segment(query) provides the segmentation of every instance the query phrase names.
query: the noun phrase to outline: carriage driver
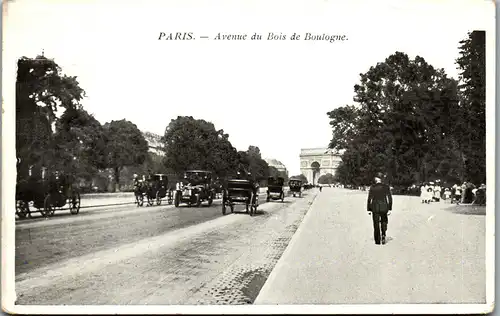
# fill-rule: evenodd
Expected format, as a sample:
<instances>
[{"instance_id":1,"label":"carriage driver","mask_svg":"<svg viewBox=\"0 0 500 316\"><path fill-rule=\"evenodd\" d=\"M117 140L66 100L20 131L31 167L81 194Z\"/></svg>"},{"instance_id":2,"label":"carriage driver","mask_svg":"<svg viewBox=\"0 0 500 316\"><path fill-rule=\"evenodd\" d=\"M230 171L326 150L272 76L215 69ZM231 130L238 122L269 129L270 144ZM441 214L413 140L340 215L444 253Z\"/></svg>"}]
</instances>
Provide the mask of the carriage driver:
<instances>
[{"instance_id":1,"label":"carriage driver","mask_svg":"<svg viewBox=\"0 0 500 316\"><path fill-rule=\"evenodd\" d=\"M139 179L137 174L135 174L134 173L133 178L134 189L138 187L139 187Z\"/></svg>"}]
</instances>

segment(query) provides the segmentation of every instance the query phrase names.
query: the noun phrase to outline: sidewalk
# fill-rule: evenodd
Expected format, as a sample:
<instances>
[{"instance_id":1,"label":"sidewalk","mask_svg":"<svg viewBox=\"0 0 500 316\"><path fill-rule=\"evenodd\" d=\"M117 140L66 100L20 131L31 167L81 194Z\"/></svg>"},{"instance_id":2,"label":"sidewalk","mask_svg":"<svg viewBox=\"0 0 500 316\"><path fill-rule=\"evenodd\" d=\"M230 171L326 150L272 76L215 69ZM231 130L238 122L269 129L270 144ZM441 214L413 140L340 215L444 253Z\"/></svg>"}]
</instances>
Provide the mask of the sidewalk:
<instances>
[{"instance_id":1,"label":"sidewalk","mask_svg":"<svg viewBox=\"0 0 500 316\"><path fill-rule=\"evenodd\" d=\"M312 205L299 228L253 304L368 304L451 303L486 303L485 244L485 215L457 213L447 204L422 205L417 197L394 196L393 213L389 216L388 241L386 245L374 245L372 220L366 211L367 192L361 192L335 188L324 188Z\"/></svg>"}]
</instances>

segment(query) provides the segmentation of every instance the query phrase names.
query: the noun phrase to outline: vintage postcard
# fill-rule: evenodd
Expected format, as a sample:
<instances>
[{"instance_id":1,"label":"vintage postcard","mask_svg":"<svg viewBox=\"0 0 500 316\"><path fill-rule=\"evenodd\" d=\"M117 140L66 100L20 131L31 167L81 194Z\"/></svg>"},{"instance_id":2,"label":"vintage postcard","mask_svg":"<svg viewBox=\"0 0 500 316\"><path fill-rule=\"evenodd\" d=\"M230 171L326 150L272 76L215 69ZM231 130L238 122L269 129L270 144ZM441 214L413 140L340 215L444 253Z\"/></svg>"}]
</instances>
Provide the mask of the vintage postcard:
<instances>
[{"instance_id":1,"label":"vintage postcard","mask_svg":"<svg viewBox=\"0 0 500 316\"><path fill-rule=\"evenodd\" d=\"M479 0L341 0L165 0L122 1L102 0L16 0L3 3L2 136L2 309L14 314L301 314L484 313L494 310L495 104L495 2Z\"/></svg>"}]
</instances>

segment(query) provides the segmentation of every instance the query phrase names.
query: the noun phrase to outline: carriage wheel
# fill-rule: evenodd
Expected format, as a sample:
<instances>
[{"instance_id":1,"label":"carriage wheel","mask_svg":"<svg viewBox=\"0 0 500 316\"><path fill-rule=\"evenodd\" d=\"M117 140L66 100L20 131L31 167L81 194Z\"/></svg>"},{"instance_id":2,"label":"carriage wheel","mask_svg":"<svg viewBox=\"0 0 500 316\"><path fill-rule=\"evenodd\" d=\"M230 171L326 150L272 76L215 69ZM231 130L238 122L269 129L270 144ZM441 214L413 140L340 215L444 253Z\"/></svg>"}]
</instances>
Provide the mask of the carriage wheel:
<instances>
[{"instance_id":1,"label":"carriage wheel","mask_svg":"<svg viewBox=\"0 0 500 316\"><path fill-rule=\"evenodd\" d=\"M45 198L44 201L44 207L40 211L42 215L42 216L46 217L51 216L54 214L55 210L54 206L52 204L51 197L49 193Z\"/></svg>"},{"instance_id":2,"label":"carriage wheel","mask_svg":"<svg viewBox=\"0 0 500 316\"><path fill-rule=\"evenodd\" d=\"M69 203L70 205L70 213L75 215L79 213L80 208L80 204L81 200L79 192L74 192L72 197Z\"/></svg>"},{"instance_id":3,"label":"carriage wheel","mask_svg":"<svg viewBox=\"0 0 500 316\"><path fill-rule=\"evenodd\" d=\"M159 194L159 190L156 194L156 203L157 205L161 205L161 200L162 200Z\"/></svg>"},{"instance_id":4,"label":"carriage wheel","mask_svg":"<svg viewBox=\"0 0 500 316\"><path fill-rule=\"evenodd\" d=\"M18 200L16 203L16 215L18 215L20 219L25 219L27 215L31 214L30 213L29 206L27 202L26 201Z\"/></svg>"}]
</instances>

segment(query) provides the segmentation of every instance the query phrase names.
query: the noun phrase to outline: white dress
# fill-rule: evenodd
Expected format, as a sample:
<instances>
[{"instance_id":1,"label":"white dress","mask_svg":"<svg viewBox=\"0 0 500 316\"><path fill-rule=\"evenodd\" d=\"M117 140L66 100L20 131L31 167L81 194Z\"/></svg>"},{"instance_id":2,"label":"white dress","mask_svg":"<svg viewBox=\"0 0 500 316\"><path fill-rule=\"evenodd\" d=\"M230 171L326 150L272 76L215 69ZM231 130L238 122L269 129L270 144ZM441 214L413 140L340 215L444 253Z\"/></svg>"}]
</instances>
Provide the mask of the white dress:
<instances>
[{"instance_id":1,"label":"white dress","mask_svg":"<svg viewBox=\"0 0 500 316\"><path fill-rule=\"evenodd\" d=\"M426 186L426 199L427 201L431 201L433 196L433 187L431 186Z\"/></svg>"}]
</instances>

